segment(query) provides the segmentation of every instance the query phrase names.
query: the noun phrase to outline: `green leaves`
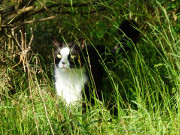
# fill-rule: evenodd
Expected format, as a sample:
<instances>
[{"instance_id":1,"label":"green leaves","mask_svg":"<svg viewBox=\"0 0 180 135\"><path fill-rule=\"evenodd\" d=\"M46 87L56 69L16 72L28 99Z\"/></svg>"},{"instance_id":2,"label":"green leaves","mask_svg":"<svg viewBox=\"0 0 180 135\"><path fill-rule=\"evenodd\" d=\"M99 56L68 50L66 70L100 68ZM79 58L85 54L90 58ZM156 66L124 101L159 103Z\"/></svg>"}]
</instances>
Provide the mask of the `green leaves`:
<instances>
[{"instance_id":1,"label":"green leaves","mask_svg":"<svg viewBox=\"0 0 180 135\"><path fill-rule=\"evenodd\" d=\"M96 37L100 39L104 37L104 35L108 32L106 23L102 22L97 22L95 25L95 27L91 33L92 37Z\"/></svg>"}]
</instances>

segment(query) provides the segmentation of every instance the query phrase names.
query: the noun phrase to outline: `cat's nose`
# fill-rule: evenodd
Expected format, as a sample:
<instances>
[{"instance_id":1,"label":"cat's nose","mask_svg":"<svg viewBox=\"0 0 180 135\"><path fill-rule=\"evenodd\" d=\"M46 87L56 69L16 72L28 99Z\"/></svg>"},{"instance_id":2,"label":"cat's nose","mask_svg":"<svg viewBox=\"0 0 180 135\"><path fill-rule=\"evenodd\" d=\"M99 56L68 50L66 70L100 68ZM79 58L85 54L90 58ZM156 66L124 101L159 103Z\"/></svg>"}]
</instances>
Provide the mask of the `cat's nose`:
<instances>
[{"instance_id":1,"label":"cat's nose","mask_svg":"<svg viewBox=\"0 0 180 135\"><path fill-rule=\"evenodd\" d=\"M63 62L61 63L64 65L67 63Z\"/></svg>"}]
</instances>

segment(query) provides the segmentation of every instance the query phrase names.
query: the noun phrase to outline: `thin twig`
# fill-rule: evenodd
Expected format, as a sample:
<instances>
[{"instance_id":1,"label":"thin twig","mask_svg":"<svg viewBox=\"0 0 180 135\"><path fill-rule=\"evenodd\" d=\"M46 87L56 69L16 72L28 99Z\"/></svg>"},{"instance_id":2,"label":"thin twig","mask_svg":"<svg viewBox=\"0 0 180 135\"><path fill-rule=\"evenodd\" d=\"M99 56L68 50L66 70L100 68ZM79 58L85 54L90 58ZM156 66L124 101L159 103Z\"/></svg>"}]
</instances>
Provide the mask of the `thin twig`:
<instances>
[{"instance_id":1,"label":"thin twig","mask_svg":"<svg viewBox=\"0 0 180 135\"><path fill-rule=\"evenodd\" d=\"M32 39L33 41L34 36L32 28L30 28L31 32L31 37L28 47L29 49L32 43Z\"/></svg>"},{"instance_id":2,"label":"thin twig","mask_svg":"<svg viewBox=\"0 0 180 135\"><path fill-rule=\"evenodd\" d=\"M50 16L52 17L42 18L44 19L32 20L21 23L21 25L24 24L28 24L32 23L45 21L50 20L55 18L57 16Z\"/></svg>"},{"instance_id":3,"label":"thin twig","mask_svg":"<svg viewBox=\"0 0 180 135\"><path fill-rule=\"evenodd\" d=\"M27 61L26 57L28 52L31 50L31 46L34 35L33 34L32 27L31 30L31 39L27 47L26 42L26 36L25 32L24 35L20 29L21 39L21 45L19 42L17 37L17 33L15 36L14 33L14 29L12 29L12 35L14 38L16 42L20 48L21 50L20 59L18 63L11 68L13 68L17 66L22 62L24 70L25 73L26 71L26 66L25 66L27 62Z\"/></svg>"}]
</instances>

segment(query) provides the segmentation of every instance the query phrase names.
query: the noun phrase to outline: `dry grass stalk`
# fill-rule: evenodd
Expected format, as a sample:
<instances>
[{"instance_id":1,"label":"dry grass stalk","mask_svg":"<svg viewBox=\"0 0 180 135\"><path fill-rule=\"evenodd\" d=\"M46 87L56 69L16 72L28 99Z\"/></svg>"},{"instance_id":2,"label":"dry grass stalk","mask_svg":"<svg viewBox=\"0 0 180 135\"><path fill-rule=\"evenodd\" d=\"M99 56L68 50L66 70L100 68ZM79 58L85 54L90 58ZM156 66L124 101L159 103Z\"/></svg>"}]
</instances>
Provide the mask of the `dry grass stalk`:
<instances>
[{"instance_id":1,"label":"dry grass stalk","mask_svg":"<svg viewBox=\"0 0 180 135\"><path fill-rule=\"evenodd\" d=\"M21 43L18 41L17 34L14 33L14 29L12 29L12 35L16 42L19 47L20 47L21 51L19 54L20 55L20 59L18 63L11 68L13 68L17 66L21 63L23 64L24 72L26 72L26 65L28 61L27 57L27 53L31 50L32 41L34 37L32 27L31 29L31 38L29 44L27 45L26 37L26 33L22 33L21 29L20 31L21 37Z\"/></svg>"}]
</instances>

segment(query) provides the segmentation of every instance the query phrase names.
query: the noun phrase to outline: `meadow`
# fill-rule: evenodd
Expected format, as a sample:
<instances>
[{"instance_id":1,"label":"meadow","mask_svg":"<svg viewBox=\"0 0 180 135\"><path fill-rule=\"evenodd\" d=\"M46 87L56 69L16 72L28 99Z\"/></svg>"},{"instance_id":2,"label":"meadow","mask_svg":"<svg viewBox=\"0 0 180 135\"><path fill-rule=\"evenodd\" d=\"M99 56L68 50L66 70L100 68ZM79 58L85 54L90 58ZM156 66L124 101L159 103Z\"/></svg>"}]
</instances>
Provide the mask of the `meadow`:
<instances>
[{"instance_id":1,"label":"meadow","mask_svg":"<svg viewBox=\"0 0 180 135\"><path fill-rule=\"evenodd\" d=\"M110 135L132 135L136 134L159 135L176 135L180 134L180 61L180 24L179 5L177 1L154 0L148 2L140 0L102 1L93 2L92 0L85 1L75 0L64 1L61 2L64 6L52 8L46 12L40 13L33 16L27 19L36 20L53 16L53 18L45 21L34 21L33 23L25 22L26 39L23 40L22 35L21 27L16 28L7 37L5 42L1 42L0 53L0 134L5 135L23 135L28 134L37 135L54 134L52 135L69 134ZM119 24L126 19L134 19L138 24L141 37L137 45L131 44L131 51L124 54L116 55L113 61L107 63L103 63L104 67L107 72L107 76L103 78L104 84L102 88L103 96L102 102L97 99L94 106L87 102L89 106L84 114L80 108L74 107L68 108L64 104L57 100L53 82L53 66L54 61L53 56L52 35L58 37L60 41L70 42L80 38L85 38L87 43L94 46L103 45L110 49L120 42L121 38L117 31ZM35 1L36 7L48 6L57 2L56 0ZM22 47L22 41L26 42L24 47ZM81 4L87 2L88 4Z\"/></svg>"}]
</instances>

